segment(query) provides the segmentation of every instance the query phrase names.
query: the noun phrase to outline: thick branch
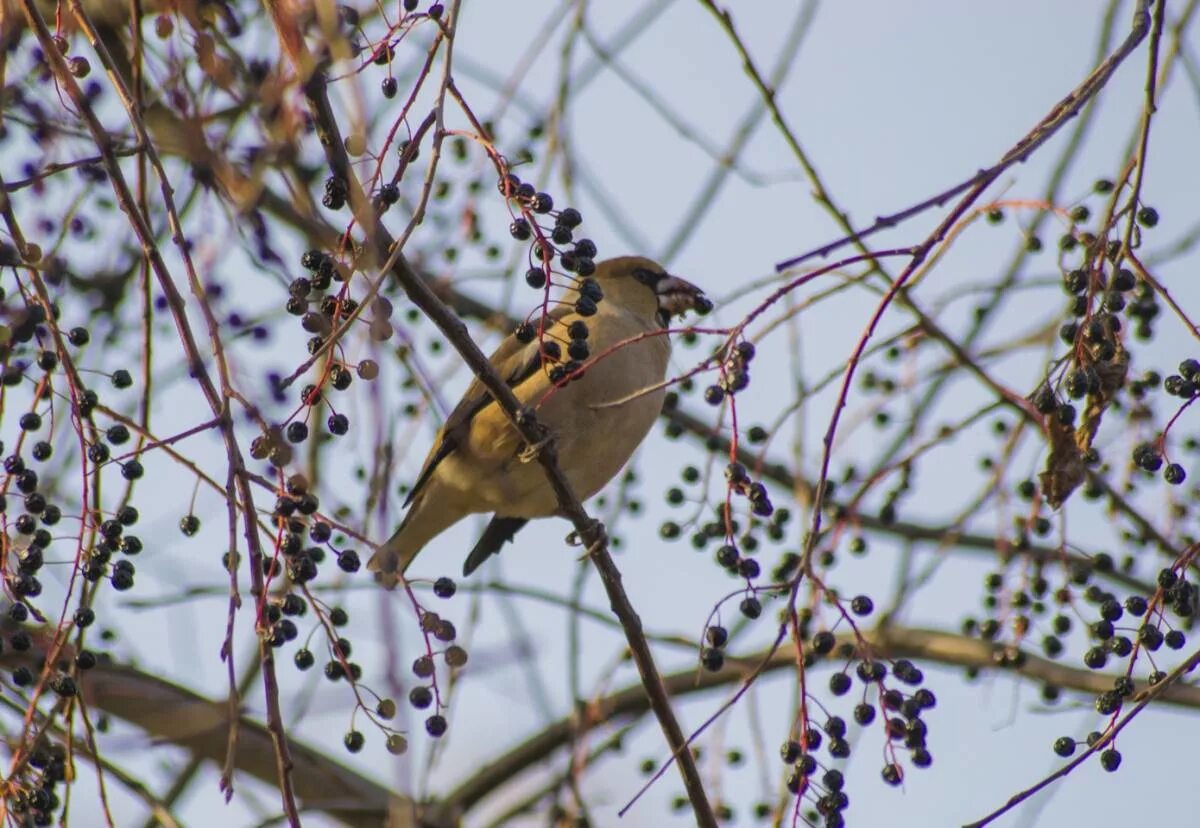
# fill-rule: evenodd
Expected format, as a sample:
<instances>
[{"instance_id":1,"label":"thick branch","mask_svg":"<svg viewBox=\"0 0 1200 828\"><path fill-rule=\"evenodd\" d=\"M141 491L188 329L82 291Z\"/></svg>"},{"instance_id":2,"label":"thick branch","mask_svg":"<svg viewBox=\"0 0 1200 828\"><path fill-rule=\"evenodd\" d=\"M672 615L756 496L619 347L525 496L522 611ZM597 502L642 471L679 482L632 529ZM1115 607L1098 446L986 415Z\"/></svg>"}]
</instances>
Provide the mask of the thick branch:
<instances>
[{"instance_id":1,"label":"thick branch","mask_svg":"<svg viewBox=\"0 0 1200 828\"><path fill-rule=\"evenodd\" d=\"M219 765L225 760L228 706L124 664L104 661L79 675L82 698L87 705L128 722L160 740L190 751L195 757ZM920 662L1003 671L1035 681L1094 695L1112 689L1115 674L1078 669L1003 645L931 629L889 627L866 635L874 659L911 658ZM464 814L526 770L542 762L586 730L594 733L598 725L641 716L651 709L643 686L638 682L590 704L586 723L573 715L560 719L517 746L485 764L441 799L441 807L431 810L426 805L421 816L421 828L452 828ZM322 811L352 826L378 826L386 817L394 828L416 825L412 800L389 791L313 748L291 739L294 781L303 809ZM718 673L685 669L663 677L668 693L680 697L741 685L768 654L764 650L728 660ZM261 722L241 717L236 769L272 786L278 782L274 746L269 731ZM1200 711L1200 687L1173 682L1154 695L1155 701ZM25 653L7 650L0 656L0 668L34 664L44 657L50 630L35 635L35 646ZM780 649L763 667L763 672L795 669L794 653ZM838 637L839 662L859 651L853 637L847 634ZM1148 685L1138 681L1133 700L1148 696Z\"/></svg>"},{"instance_id":2,"label":"thick branch","mask_svg":"<svg viewBox=\"0 0 1200 828\"><path fill-rule=\"evenodd\" d=\"M868 633L866 639L872 658L890 660L905 658L951 666L997 670L1058 687L1096 695L1111 690L1117 675L1075 668L1005 645L931 629L889 627ZM522 772L543 761L555 751L571 743L576 734L595 730L598 724L643 715L648 707L639 685L625 688L588 705L589 720L581 723L575 715L562 718L504 754L487 763L446 796L443 802L464 812ZM759 673L796 669L795 651L780 647L769 657L765 649L736 659L727 657L724 669L713 673L692 668L665 676L668 692L680 697L724 687L740 686L760 668ZM1190 709L1200 709L1200 687L1175 683L1163 689L1155 698L1163 702ZM860 651L852 634L840 635L833 651L840 662ZM1147 683L1136 682L1135 700L1148 690Z\"/></svg>"},{"instance_id":3,"label":"thick branch","mask_svg":"<svg viewBox=\"0 0 1200 828\"><path fill-rule=\"evenodd\" d=\"M226 700L212 700L133 667L102 659L93 669L77 673L82 701L91 708L121 719L143 730L156 741L172 744L220 767L226 760L228 732L232 724ZM294 786L302 809L325 812L350 826L378 828L384 815L390 817L393 828L411 828L416 825L412 802L369 780L320 751L289 739ZM235 755L235 769L275 788L279 783L274 737L264 723L243 716L238 720L239 748ZM0 665L9 670L21 665L32 666L44 658L53 635L52 627L35 632L34 646L24 653L8 649L0 657ZM451 828L458 823L444 811L433 813L422 813L422 828Z\"/></svg>"}]
</instances>

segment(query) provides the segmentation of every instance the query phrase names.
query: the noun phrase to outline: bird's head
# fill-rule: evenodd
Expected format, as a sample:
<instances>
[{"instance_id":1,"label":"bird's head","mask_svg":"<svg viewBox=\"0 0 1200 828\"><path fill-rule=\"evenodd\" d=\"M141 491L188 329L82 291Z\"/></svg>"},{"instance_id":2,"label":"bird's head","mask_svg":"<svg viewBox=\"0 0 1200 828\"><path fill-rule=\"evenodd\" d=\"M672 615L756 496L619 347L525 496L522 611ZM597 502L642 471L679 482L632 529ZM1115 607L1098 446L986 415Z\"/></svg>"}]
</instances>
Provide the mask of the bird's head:
<instances>
[{"instance_id":1,"label":"bird's head","mask_svg":"<svg viewBox=\"0 0 1200 828\"><path fill-rule=\"evenodd\" d=\"M712 310L712 303L697 286L665 271L662 266L644 257L626 256L607 260L597 263L594 277L604 294L604 301L610 301L624 309L656 320L664 327L668 327L671 318L693 310L701 316Z\"/></svg>"}]
</instances>

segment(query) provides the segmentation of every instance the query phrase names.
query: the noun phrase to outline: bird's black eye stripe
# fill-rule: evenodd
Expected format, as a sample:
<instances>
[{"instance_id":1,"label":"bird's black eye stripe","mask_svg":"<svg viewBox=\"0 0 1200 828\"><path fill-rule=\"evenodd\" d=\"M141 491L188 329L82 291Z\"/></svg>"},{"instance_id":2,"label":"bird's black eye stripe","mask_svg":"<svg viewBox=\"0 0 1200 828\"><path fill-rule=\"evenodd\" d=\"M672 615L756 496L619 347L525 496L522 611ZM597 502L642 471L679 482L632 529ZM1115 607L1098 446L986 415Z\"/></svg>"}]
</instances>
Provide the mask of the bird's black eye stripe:
<instances>
[{"instance_id":1,"label":"bird's black eye stripe","mask_svg":"<svg viewBox=\"0 0 1200 828\"><path fill-rule=\"evenodd\" d=\"M658 273L645 268L638 267L633 270L634 277L641 283L652 287L656 285L658 281L662 278L664 274Z\"/></svg>"}]
</instances>

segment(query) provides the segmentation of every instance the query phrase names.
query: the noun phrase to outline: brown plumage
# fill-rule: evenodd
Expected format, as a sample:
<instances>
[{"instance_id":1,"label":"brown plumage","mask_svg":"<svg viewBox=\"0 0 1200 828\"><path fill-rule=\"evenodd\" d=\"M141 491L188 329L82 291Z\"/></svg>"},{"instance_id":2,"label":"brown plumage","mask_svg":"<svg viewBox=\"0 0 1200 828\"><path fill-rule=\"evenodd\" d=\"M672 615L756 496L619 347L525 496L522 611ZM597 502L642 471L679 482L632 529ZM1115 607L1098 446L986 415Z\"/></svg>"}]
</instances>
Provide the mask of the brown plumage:
<instances>
[{"instance_id":1,"label":"brown plumage","mask_svg":"<svg viewBox=\"0 0 1200 828\"><path fill-rule=\"evenodd\" d=\"M664 329L671 317L692 309L704 313L712 306L697 286L667 274L658 264L642 257L623 257L598 263L593 277L604 294L594 315L582 317L571 303L558 306L547 318L545 342L560 342L564 352L569 325L581 319L588 327L589 358L582 376L556 388L549 375L553 364L542 358L538 339L523 344L514 334L504 340L489 359L521 402L533 408L539 421L550 429L556 442L559 464L579 499L587 499L604 487L622 468L648 432L661 409L665 390L657 389L638 395L665 379L670 351L668 335L639 336ZM467 575L533 518L553 516L558 506L541 465L532 459L520 436L477 378L442 426L408 498L410 509L392 537L380 547L367 565L380 583L392 588L427 542L469 514L494 513L493 519L463 565Z\"/></svg>"}]
</instances>

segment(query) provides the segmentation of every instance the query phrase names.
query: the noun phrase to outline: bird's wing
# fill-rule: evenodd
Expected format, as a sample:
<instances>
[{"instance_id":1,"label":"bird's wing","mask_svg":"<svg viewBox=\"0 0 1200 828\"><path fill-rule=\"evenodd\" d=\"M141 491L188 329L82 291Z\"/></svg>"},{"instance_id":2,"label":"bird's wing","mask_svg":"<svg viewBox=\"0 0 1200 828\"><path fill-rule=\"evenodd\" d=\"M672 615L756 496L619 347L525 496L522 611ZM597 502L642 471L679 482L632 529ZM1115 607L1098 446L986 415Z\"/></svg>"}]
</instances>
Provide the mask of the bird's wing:
<instances>
[{"instance_id":1,"label":"bird's wing","mask_svg":"<svg viewBox=\"0 0 1200 828\"><path fill-rule=\"evenodd\" d=\"M420 494L440 463L466 441L475 416L492 402L492 397L478 378L474 378L462 398L452 411L440 430L420 472L405 501L406 507ZM488 359L509 387L515 390L525 381L538 374L542 361L539 343L536 338L528 343L522 343L513 335L508 335ZM571 305L563 305L553 309L547 316L546 329L573 311Z\"/></svg>"}]
</instances>

